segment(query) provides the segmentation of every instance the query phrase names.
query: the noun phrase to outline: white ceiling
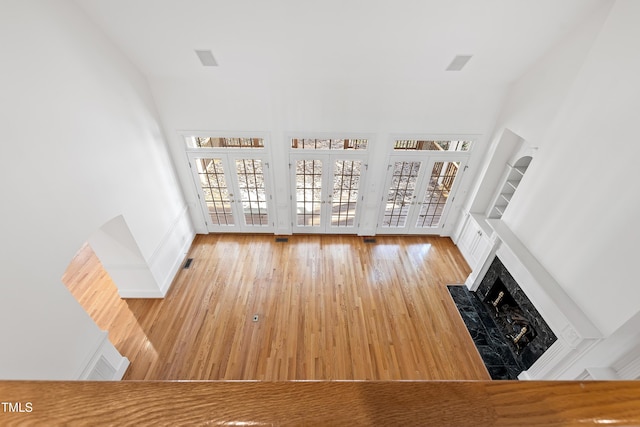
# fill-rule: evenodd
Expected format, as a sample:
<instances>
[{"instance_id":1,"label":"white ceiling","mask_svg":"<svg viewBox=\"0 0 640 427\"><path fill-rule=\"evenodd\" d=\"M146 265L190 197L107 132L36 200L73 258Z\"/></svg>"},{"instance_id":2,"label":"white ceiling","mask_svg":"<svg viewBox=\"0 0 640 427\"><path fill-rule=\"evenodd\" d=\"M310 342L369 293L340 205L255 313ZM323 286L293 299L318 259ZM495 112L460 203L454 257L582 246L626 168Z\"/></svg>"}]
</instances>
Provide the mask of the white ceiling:
<instances>
[{"instance_id":1,"label":"white ceiling","mask_svg":"<svg viewBox=\"0 0 640 427\"><path fill-rule=\"evenodd\" d=\"M75 0L147 76L197 76L207 72L237 80L250 79L266 82L300 80L311 82L380 82L384 84L403 83L436 85L453 77L444 70L456 54L473 54L468 66L453 78L480 84L505 85L517 78L556 41L589 13L601 0L321 0ZM211 49L219 64L217 69L205 69L200 64L193 49Z\"/></svg>"},{"instance_id":2,"label":"white ceiling","mask_svg":"<svg viewBox=\"0 0 640 427\"><path fill-rule=\"evenodd\" d=\"M508 85L522 75L550 48L608 0L191 0L74 0L146 76L164 128L172 146L180 146L180 130L267 132L274 141L284 141L286 133L323 132L339 137L346 132L374 134L380 143L393 134L417 135L472 134L488 138L502 108ZM194 50L211 49L219 67L202 67ZM444 71L452 60L457 55L474 55L462 71Z\"/></svg>"}]
</instances>

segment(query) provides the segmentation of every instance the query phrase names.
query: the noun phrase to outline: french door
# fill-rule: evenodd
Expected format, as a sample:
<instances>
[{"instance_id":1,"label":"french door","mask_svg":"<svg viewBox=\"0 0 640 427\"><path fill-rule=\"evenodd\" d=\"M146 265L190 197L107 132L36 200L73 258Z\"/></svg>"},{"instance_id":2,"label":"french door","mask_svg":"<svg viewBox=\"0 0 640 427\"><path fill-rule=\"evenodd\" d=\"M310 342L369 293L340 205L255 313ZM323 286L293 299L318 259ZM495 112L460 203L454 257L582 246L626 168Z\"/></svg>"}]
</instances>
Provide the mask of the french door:
<instances>
[{"instance_id":1,"label":"french door","mask_svg":"<svg viewBox=\"0 0 640 427\"><path fill-rule=\"evenodd\" d=\"M365 158L362 154L344 153L321 153L313 152L308 154L291 154L290 158L293 229L293 233L329 233L338 234L342 233L357 234L362 197L360 193L366 170Z\"/></svg>"},{"instance_id":2,"label":"french door","mask_svg":"<svg viewBox=\"0 0 640 427\"><path fill-rule=\"evenodd\" d=\"M447 223L447 218L452 212L452 205L459 182L465 167L465 157L451 156L408 156L392 155L389 162L385 187L386 191L383 196L377 232L381 234L442 234Z\"/></svg>"},{"instance_id":3,"label":"french door","mask_svg":"<svg viewBox=\"0 0 640 427\"><path fill-rule=\"evenodd\" d=\"M208 232L273 232L274 224L271 202L269 164L264 155L249 153L189 153L189 161Z\"/></svg>"}]
</instances>

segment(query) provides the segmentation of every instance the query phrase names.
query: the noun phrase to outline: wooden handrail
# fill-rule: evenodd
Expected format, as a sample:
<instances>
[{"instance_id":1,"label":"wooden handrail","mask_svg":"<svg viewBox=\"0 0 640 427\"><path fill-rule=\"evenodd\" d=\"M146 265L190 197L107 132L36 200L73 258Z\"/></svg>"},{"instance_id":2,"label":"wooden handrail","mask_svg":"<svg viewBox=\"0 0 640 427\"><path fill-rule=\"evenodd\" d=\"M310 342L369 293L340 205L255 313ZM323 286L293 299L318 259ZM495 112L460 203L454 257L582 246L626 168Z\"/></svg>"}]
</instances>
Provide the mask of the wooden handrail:
<instances>
[{"instance_id":1,"label":"wooden handrail","mask_svg":"<svg viewBox=\"0 0 640 427\"><path fill-rule=\"evenodd\" d=\"M0 426L23 425L155 425L414 425L461 426L520 425L534 426L575 425L640 425L640 382L515 382L505 381L482 382L189 382L71 382L0 381Z\"/></svg>"}]
</instances>

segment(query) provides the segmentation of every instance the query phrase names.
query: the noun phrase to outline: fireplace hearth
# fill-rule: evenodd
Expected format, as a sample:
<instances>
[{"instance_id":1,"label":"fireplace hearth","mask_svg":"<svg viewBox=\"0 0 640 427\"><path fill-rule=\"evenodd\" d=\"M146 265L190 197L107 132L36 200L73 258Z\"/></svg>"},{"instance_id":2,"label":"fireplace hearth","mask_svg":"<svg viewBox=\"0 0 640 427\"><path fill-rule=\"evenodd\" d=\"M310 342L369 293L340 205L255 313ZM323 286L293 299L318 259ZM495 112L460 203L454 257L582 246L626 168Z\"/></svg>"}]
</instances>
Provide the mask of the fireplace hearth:
<instances>
[{"instance_id":1,"label":"fireplace hearth","mask_svg":"<svg viewBox=\"0 0 640 427\"><path fill-rule=\"evenodd\" d=\"M498 257L495 257L477 290L473 292L462 286L450 286L449 290L471 336L490 374L493 379L517 379L519 373L530 368L533 363L558 339L518 284L504 266Z\"/></svg>"}]
</instances>

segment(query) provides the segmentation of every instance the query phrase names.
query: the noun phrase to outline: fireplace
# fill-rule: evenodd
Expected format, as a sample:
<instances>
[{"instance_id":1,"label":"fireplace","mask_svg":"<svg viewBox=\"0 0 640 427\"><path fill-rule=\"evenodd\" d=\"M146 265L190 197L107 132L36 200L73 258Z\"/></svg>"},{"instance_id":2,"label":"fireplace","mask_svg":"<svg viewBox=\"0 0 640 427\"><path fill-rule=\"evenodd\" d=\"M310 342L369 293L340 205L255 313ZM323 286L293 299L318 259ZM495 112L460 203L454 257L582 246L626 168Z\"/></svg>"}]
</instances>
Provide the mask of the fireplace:
<instances>
[{"instance_id":1,"label":"fireplace","mask_svg":"<svg viewBox=\"0 0 640 427\"><path fill-rule=\"evenodd\" d=\"M497 256L496 255L475 293L482 300L487 310L492 313L493 318L505 341L512 351L517 364L522 370L526 370L558 339L528 297ZM499 298L501 291L503 296Z\"/></svg>"},{"instance_id":2,"label":"fireplace","mask_svg":"<svg viewBox=\"0 0 640 427\"><path fill-rule=\"evenodd\" d=\"M449 290L482 357L492 378L549 380L554 379L573 379L584 370L587 360L581 358L603 338L602 333L545 268L502 220L471 215L469 220L483 225L488 237L489 246L482 256L474 261L471 273L463 286L450 285ZM500 310L508 312L506 319L495 318ZM507 324L502 327L497 326L501 322Z\"/></svg>"},{"instance_id":3,"label":"fireplace","mask_svg":"<svg viewBox=\"0 0 640 427\"><path fill-rule=\"evenodd\" d=\"M530 368L535 362L557 339L553 332L497 256L495 257L476 291L469 291L466 287L450 286L449 290L492 379L517 379L520 373Z\"/></svg>"}]
</instances>

